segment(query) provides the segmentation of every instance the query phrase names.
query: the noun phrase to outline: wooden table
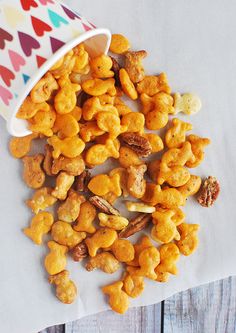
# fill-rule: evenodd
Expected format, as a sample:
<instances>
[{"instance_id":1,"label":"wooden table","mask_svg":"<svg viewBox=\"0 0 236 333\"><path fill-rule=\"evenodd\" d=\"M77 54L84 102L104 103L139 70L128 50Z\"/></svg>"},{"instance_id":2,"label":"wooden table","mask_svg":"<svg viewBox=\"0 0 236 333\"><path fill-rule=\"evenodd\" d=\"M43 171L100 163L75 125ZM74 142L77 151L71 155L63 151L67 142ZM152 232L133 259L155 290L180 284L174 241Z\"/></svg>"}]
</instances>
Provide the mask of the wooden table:
<instances>
[{"instance_id":1,"label":"wooden table","mask_svg":"<svg viewBox=\"0 0 236 333\"><path fill-rule=\"evenodd\" d=\"M135 308L130 309L125 315L121 316L110 311L86 317L77 321L62 325L49 328L39 333L121 333L216 333L236 333L236 277L231 277L226 279L212 283L177 294L161 303L145 307Z\"/></svg>"}]
</instances>

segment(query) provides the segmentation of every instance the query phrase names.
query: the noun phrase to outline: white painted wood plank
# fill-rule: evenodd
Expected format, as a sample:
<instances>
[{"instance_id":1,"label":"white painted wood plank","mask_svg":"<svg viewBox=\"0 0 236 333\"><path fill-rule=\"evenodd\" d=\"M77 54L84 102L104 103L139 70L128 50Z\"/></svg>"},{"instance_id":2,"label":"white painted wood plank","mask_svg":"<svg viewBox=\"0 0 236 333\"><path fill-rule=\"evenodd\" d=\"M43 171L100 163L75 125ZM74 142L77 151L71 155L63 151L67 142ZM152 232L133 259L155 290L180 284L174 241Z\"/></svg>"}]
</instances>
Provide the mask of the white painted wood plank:
<instances>
[{"instance_id":1,"label":"white painted wood plank","mask_svg":"<svg viewBox=\"0 0 236 333\"><path fill-rule=\"evenodd\" d=\"M160 303L156 305L129 309L125 315L119 315L111 311L107 311L99 314L86 317L77 321L72 322L65 325L65 333L129 333L161 333L161 308Z\"/></svg>"},{"instance_id":2,"label":"white painted wood plank","mask_svg":"<svg viewBox=\"0 0 236 333\"><path fill-rule=\"evenodd\" d=\"M165 301L164 320L164 333L236 333L236 277L230 277L230 278L212 283L177 294Z\"/></svg>"}]
</instances>

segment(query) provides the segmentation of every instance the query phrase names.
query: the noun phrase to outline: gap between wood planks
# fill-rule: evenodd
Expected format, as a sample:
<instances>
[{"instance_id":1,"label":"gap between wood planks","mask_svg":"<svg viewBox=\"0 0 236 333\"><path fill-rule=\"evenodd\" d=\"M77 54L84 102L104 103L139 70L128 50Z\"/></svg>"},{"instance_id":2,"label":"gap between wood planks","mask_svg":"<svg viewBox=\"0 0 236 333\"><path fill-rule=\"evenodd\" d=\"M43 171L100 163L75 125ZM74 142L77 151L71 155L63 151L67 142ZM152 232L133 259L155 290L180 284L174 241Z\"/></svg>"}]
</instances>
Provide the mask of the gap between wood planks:
<instances>
[{"instance_id":1,"label":"gap between wood planks","mask_svg":"<svg viewBox=\"0 0 236 333\"><path fill-rule=\"evenodd\" d=\"M64 325L55 326L41 332L42 333L236 333L236 277L230 277L230 278L218 281L182 292L171 297L164 302L146 307L135 308L131 308L125 315L121 316L110 311L87 317L81 319Z\"/></svg>"}]
</instances>

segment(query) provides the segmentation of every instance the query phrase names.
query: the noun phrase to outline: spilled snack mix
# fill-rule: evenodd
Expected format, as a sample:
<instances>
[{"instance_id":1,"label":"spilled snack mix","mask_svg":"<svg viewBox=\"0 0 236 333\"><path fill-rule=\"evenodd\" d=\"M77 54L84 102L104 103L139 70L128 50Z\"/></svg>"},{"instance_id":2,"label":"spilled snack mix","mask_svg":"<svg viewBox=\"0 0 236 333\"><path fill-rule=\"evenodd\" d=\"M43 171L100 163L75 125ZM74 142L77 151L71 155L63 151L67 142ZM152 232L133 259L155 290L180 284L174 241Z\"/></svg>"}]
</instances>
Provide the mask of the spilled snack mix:
<instances>
[{"instance_id":1,"label":"spilled snack mix","mask_svg":"<svg viewBox=\"0 0 236 333\"><path fill-rule=\"evenodd\" d=\"M36 192L25 202L33 214L30 226L23 230L24 234L38 245L42 245L46 234L51 236L47 244L49 251L44 260L45 268L49 275L49 282L56 286L56 295L61 302L71 304L77 296L77 288L66 269L68 252L76 262L85 262L85 269L89 272L98 269L106 274L112 274L125 266L125 271L120 280L106 286L101 286L104 294L108 295L111 308L118 313L123 313L128 309L130 297L136 298L144 291L146 278L161 282L167 282L170 276L178 274L177 263L181 254L187 256L194 252L198 245L198 234L199 225L186 223L184 213L179 207L185 205L188 197L194 195L200 190L202 178L189 172L203 162L206 147L210 144L210 139L188 133L193 129L192 124L184 120L171 117L181 112L186 115L197 113L201 107L201 101L197 95L189 93L171 95L171 90L166 73L155 75L146 75L142 60L148 56L145 50L133 51L127 38L120 34L113 34L110 49L113 56L102 54L92 59L83 43L79 45L69 52L53 66L35 86L18 111L17 117L27 121L32 134L22 138L11 138L9 148L12 156L23 161L23 178L26 184ZM219 183L215 177L208 177L203 183L197 201L204 207L210 207L217 199L220 189ZM117 198L126 198L123 202L128 211L135 212L135 216L129 221L116 207ZM32 141L38 139L45 145L43 151L30 156ZM131 236L139 233L152 223L150 237L144 234L139 241L133 244ZM103 165L108 159L115 162L112 169L105 173L97 172L96 166ZM133 101L133 108L123 100L123 95ZM54 214L45 210L52 207L57 203ZM138 100L141 111L134 110L135 104ZM165 128L164 137L157 130ZM145 128L156 132L147 132Z\"/></svg>"}]
</instances>

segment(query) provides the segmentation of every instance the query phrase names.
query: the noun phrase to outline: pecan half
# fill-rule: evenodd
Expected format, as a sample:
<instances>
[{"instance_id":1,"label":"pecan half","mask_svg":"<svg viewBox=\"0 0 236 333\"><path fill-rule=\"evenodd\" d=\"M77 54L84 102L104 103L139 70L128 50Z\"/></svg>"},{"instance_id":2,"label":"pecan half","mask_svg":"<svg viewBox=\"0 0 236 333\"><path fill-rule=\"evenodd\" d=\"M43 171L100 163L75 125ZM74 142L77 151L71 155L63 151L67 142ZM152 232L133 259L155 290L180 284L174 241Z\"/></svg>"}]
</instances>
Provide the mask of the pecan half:
<instances>
[{"instance_id":1,"label":"pecan half","mask_svg":"<svg viewBox=\"0 0 236 333\"><path fill-rule=\"evenodd\" d=\"M207 177L203 183L203 184L197 199L200 205L204 207L209 207L213 205L217 198L219 194L220 190L220 186L219 182L215 177L211 176Z\"/></svg>"},{"instance_id":2,"label":"pecan half","mask_svg":"<svg viewBox=\"0 0 236 333\"><path fill-rule=\"evenodd\" d=\"M119 76L119 72L121 67L120 66L118 62L115 58L111 57L110 57L112 61L113 64L111 69L114 73L115 84L117 87L121 87L121 84Z\"/></svg>"},{"instance_id":3,"label":"pecan half","mask_svg":"<svg viewBox=\"0 0 236 333\"><path fill-rule=\"evenodd\" d=\"M111 205L108 201L101 197L97 196L93 196L89 198L89 201L96 207L101 211L107 214L114 215L115 215L119 216L120 214L118 210Z\"/></svg>"},{"instance_id":4,"label":"pecan half","mask_svg":"<svg viewBox=\"0 0 236 333\"><path fill-rule=\"evenodd\" d=\"M144 229L151 220L153 215L145 213L144 214L140 214L136 216L133 220L130 221L127 227L122 230L119 234L119 238L127 238L140 231Z\"/></svg>"},{"instance_id":5,"label":"pecan half","mask_svg":"<svg viewBox=\"0 0 236 333\"><path fill-rule=\"evenodd\" d=\"M152 148L150 143L147 138L144 137L136 133L131 132L127 132L122 134L121 137L124 143L130 148L138 154L138 156L142 157L146 157L150 155L152 151Z\"/></svg>"},{"instance_id":6,"label":"pecan half","mask_svg":"<svg viewBox=\"0 0 236 333\"><path fill-rule=\"evenodd\" d=\"M87 186L91 178L91 174L88 170L84 170L77 178L76 176L76 190L80 192L84 192L88 191L88 190Z\"/></svg>"},{"instance_id":7,"label":"pecan half","mask_svg":"<svg viewBox=\"0 0 236 333\"><path fill-rule=\"evenodd\" d=\"M73 248L71 254L72 252L72 256L73 260L77 262L81 261L88 256L88 249L86 244L84 241L80 243Z\"/></svg>"}]
</instances>

